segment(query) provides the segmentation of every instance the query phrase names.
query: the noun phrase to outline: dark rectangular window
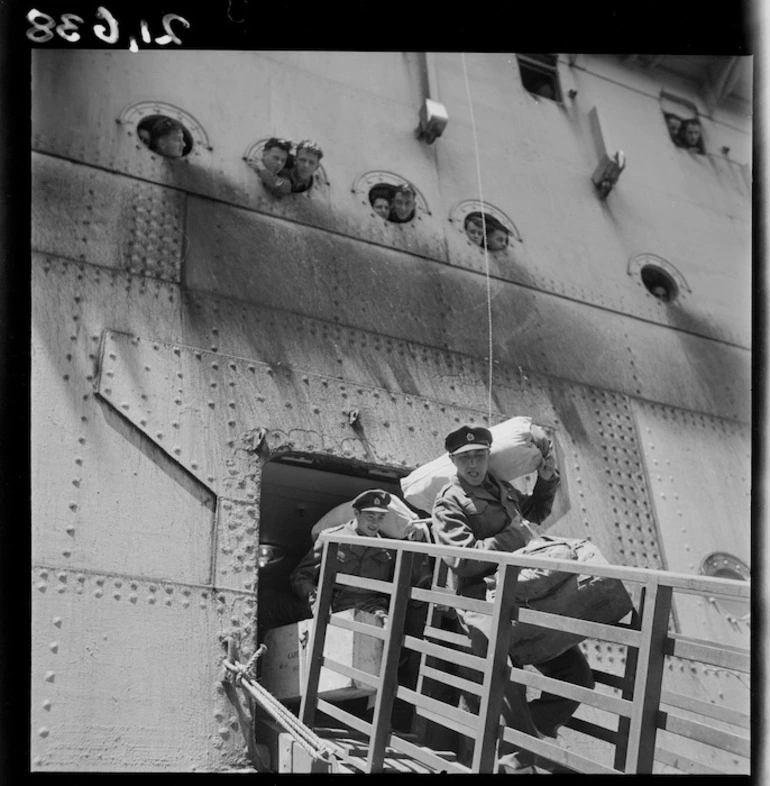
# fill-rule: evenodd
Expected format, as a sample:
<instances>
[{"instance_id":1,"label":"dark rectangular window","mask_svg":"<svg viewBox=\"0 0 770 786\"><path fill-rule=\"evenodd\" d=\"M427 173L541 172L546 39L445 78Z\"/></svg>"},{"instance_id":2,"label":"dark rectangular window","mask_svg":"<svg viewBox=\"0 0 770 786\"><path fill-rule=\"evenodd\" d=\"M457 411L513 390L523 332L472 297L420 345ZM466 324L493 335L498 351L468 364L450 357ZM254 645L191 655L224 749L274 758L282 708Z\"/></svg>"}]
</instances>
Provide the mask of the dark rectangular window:
<instances>
[{"instance_id":1,"label":"dark rectangular window","mask_svg":"<svg viewBox=\"0 0 770 786\"><path fill-rule=\"evenodd\" d=\"M558 57L554 54L516 54L522 84L526 90L534 95L558 102L562 102L562 96L557 67Z\"/></svg>"}]
</instances>

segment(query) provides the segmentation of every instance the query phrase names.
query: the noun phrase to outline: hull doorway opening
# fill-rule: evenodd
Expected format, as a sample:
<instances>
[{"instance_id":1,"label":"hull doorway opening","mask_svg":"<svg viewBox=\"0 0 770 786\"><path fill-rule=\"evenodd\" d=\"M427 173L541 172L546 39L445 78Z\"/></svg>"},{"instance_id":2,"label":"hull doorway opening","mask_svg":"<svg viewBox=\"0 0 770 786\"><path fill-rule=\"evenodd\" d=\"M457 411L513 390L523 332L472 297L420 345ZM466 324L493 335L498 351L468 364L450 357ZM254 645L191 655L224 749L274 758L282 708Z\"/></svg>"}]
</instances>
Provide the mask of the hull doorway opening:
<instances>
[{"instance_id":1,"label":"hull doorway opening","mask_svg":"<svg viewBox=\"0 0 770 786\"><path fill-rule=\"evenodd\" d=\"M289 580L290 573L314 544L312 529L326 516L326 522L344 523L348 518L335 509L351 501L363 491L379 488L401 498L399 479L408 473L409 469L372 466L359 461L349 461L303 454L289 454L267 462L263 468L260 509L258 605L258 627L260 641L267 630L296 622L308 616L306 602L294 595Z\"/></svg>"}]
</instances>

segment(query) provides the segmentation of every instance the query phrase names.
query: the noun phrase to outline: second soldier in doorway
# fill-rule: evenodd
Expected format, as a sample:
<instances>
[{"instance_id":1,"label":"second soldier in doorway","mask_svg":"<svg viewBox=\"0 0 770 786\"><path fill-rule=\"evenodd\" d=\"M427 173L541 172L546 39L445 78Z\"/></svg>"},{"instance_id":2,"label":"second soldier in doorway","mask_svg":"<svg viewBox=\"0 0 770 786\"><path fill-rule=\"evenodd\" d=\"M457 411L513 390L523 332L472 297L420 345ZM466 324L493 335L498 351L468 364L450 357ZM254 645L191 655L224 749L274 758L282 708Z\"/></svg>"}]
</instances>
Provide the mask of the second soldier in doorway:
<instances>
[{"instance_id":1,"label":"second soldier in doorway","mask_svg":"<svg viewBox=\"0 0 770 786\"><path fill-rule=\"evenodd\" d=\"M552 449L543 459L532 494L524 495L511 485L488 471L492 434L487 428L463 426L446 436L445 446L456 469L456 474L437 495L432 512L432 526L436 543L443 545L467 548L474 551L498 551L511 552L525 545L531 538L531 524L542 523L550 513L560 480ZM527 704L525 687L507 682L503 704L503 715L507 726L537 737L555 737L560 726L567 722L577 708L578 702L544 692L537 700ZM495 572L496 564L469 559L446 558L453 587L458 595L485 600L487 586L484 579ZM556 658L534 666L545 675L590 688L594 686L591 670L580 649L576 645ZM469 637L474 654L486 658L492 619L490 615L468 610L457 609L460 626ZM502 743L498 765L501 772L524 774L532 771L535 759L533 754ZM468 678L478 680L477 673L469 672ZM467 707L474 703L464 699ZM520 665L511 657L514 666Z\"/></svg>"},{"instance_id":2,"label":"second soldier in doorway","mask_svg":"<svg viewBox=\"0 0 770 786\"><path fill-rule=\"evenodd\" d=\"M344 524L321 531L313 547L292 572L290 580L294 592L313 609L316 601L324 543L332 533L341 533L365 537L380 537L379 530L387 513L391 497L388 492L378 489L362 492L353 501L354 518ZM394 559L391 552L383 548L345 543L338 546L339 572L346 574L387 581L393 577ZM352 608L374 613L381 617L386 618L389 600L387 595L357 587L339 585L334 588L331 607L332 613Z\"/></svg>"}]
</instances>

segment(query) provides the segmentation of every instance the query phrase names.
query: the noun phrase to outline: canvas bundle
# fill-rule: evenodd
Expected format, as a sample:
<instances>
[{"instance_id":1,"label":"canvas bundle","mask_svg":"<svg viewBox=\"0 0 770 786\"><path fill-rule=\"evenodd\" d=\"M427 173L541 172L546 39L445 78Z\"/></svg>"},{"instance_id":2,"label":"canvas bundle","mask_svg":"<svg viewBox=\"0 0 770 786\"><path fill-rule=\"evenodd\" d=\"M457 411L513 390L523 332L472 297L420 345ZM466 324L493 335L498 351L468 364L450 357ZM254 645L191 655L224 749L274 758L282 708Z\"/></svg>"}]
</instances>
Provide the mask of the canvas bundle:
<instances>
[{"instance_id":1,"label":"canvas bundle","mask_svg":"<svg viewBox=\"0 0 770 786\"><path fill-rule=\"evenodd\" d=\"M526 608L601 623L614 623L626 616L634 608L631 599L622 581L612 578L538 568L522 568L515 596L515 609ZM530 623L520 623L515 618L512 624L512 655L519 665L536 664L556 657L584 639L584 635L555 630ZM596 546L589 541L546 536L542 536L513 553L531 556L539 556L574 560L588 564L609 564ZM493 601L496 589L496 575L487 577L487 601Z\"/></svg>"}]
</instances>

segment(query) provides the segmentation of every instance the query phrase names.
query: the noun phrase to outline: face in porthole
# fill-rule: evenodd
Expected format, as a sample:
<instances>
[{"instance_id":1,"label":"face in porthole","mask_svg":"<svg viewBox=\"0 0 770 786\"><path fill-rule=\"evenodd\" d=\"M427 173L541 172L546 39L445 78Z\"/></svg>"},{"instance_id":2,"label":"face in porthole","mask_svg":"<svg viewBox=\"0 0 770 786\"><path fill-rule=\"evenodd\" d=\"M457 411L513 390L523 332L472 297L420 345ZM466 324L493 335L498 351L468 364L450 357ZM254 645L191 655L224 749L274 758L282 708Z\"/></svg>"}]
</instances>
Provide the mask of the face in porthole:
<instances>
[{"instance_id":1,"label":"face in porthole","mask_svg":"<svg viewBox=\"0 0 770 786\"><path fill-rule=\"evenodd\" d=\"M466 224L465 228L468 238L475 244L481 246L484 240L484 234L483 225L479 222L469 220Z\"/></svg>"},{"instance_id":2,"label":"face in porthole","mask_svg":"<svg viewBox=\"0 0 770 786\"><path fill-rule=\"evenodd\" d=\"M266 169L273 174L278 174L285 166L288 156L288 152L282 148L274 146L264 151L262 157L262 161Z\"/></svg>"},{"instance_id":3,"label":"face in porthole","mask_svg":"<svg viewBox=\"0 0 770 786\"><path fill-rule=\"evenodd\" d=\"M185 145L185 141L183 132L181 128L176 127L156 138L155 145L155 150L161 155L172 158L177 158L183 156Z\"/></svg>"},{"instance_id":4,"label":"face in porthole","mask_svg":"<svg viewBox=\"0 0 770 786\"><path fill-rule=\"evenodd\" d=\"M415 200L414 195L407 193L397 192L394 197L393 202L393 211L399 219L405 219L415 210Z\"/></svg>"},{"instance_id":5,"label":"face in porthole","mask_svg":"<svg viewBox=\"0 0 770 786\"><path fill-rule=\"evenodd\" d=\"M505 249L508 245L508 232L502 229L493 229L488 232L487 239L487 247L493 251L497 251Z\"/></svg>"},{"instance_id":6,"label":"face in porthole","mask_svg":"<svg viewBox=\"0 0 770 786\"><path fill-rule=\"evenodd\" d=\"M294 168L298 179L303 182L309 180L319 166L320 160L317 154L302 148L297 154L295 159Z\"/></svg>"},{"instance_id":7,"label":"face in porthole","mask_svg":"<svg viewBox=\"0 0 770 786\"><path fill-rule=\"evenodd\" d=\"M384 197L378 197L374 199L372 204L374 212L382 218L387 219L389 215L391 207L388 199Z\"/></svg>"}]
</instances>

